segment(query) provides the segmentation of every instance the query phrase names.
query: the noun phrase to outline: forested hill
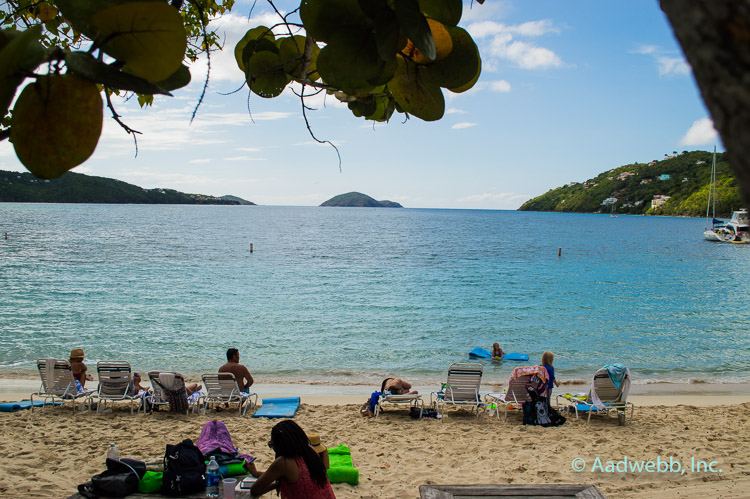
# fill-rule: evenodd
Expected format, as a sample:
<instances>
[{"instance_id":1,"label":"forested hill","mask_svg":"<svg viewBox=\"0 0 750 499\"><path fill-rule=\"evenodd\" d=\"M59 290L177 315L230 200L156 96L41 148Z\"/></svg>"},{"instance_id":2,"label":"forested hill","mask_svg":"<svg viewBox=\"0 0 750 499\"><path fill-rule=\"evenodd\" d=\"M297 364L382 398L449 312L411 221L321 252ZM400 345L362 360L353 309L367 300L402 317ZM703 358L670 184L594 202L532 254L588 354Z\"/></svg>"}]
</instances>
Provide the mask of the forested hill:
<instances>
[{"instance_id":1,"label":"forested hill","mask_svg":"<svg viewBox=\"0 0 750 499\"><path fill-rule=\"evenodd\" d=\"M70 172L57 179L51 180L41 180L27 172L21 173L0 170L0 202L38 202L61 203L100 203L123 204L211 204L226 205L255 204L233 196L216 197L198 194L188 194L170 189L146 189L117 180Z\"/></svg>"},{"instance_id":2,"label":"forested hill","mask_svg":"<svg viewBox=\"0 0 750 499\"><path fill-rule=\"evenodd\" d=\"M525 211L546 211L592 213L610 213L614 202L614 213L684 216L706 216L713 153L704 151L683 152L661 160L625 165L605 172L584 182L572 182L567 185L554 189L523 204L519 209ZM717 153L717 216L728 217L732 210L743 206L736 181L722 153ZM652 208L654 199L659 206Z\"/></svg>"},{"instance_id":3,"label":"forested hill","mask_svg":"<svg viewBox=\"0 0 750 499\"><path fill-rule=\"evenodd\" d=\"M337 195L321 204L320 206L357 207L376 207L403 208L399 203L385 200L383 201L378 201L367 195L357 192L350 192L345 194Z\"/></svg>"}]
</instances>

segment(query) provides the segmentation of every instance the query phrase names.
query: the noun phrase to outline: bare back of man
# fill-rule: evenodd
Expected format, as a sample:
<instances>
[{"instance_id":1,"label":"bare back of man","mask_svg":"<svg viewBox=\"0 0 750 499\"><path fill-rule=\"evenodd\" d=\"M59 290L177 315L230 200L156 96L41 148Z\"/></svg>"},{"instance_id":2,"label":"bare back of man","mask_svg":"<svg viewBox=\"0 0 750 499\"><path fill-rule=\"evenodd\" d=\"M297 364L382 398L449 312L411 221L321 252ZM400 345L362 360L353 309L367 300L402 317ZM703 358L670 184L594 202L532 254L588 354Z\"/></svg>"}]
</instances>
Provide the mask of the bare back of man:
<instances>
[{"instance_id":1,"label":"bare back of man","mask_svg":"<svg viewBox=\"0 0 750 499\"><path fill-rule=\"evenodd\" d=\"M384 388L389 391L393 394L416 394L419 393L415 390L410 391L412 385L406 382L399 378L395 378L387 381L385 384Z\"/></svg>"},{"instance_id":2,"label":"bare back of man","mask_svg":"<svg viewBox=\"0 0 750 499\"><path fill-rule=\"evenodd\" d=\"M218 369L220 373L233 373L239 385L241 391L247 391L254 381L252 376L247 368L243 365L233 361L229 361Z\"/></svg>"}]
</instances>

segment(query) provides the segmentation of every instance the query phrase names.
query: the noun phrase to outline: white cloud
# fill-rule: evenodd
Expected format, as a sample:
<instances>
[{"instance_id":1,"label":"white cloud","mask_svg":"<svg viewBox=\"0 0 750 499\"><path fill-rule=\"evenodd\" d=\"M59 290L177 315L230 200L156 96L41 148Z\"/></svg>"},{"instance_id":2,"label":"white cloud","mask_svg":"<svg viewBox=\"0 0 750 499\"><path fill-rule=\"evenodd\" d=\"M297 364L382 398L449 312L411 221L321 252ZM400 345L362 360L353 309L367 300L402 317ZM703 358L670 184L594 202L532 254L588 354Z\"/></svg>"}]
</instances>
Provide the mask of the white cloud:
<instances>
[{"instance_id":1,"label":"white cloud","mask_svg":"<svg viewBox=\"0 0 750 499\"><path fill-rule=\"evenodd\" d=\"M450 108L445 111L445 114L465 114L466 112L462 110L455 108Z\"/></svg>"},{"instance_id":2,"label":"white cloud","mask_svg":"<svg viewBox=\"0 0 750 499\"><path fill-rule=\"evenodd\" d=\"M500 193L483 193L470 195L457 199L458 202L463 202L479 203L491 201L495 202L499 201L508 204L522 200L526 200L530 198L530 196L525 194L518 194L511 192L504 192Z\"/></svg>"},{"instance_id":3,"label":"white cloud","mask_svg":"<svg viewBox=\"0 0 750 499\"><path fill-rule=\"evenodd\" d=\"M209 163L213 160L207 158L205 159L193 159L188 161L188 163L193 164L202 164Z\"/></svg>"},{"instance_id":4,"label":"white cloud","mask_svg":"<svg viewBox=\"0 0 750 499\"><path fill-rule=\"evenodd\" d=\"M684 146L695 146L713 144L720 140L718 134L714 127L711 119L705 117L695 121L680 141L679 140L679 145Z\"/></svg>"},{"instance_id":5,"label":"white cloud","mask_svg":"<svg viewBox=\"0 0 750 499\"><path fill-rule=\"evenodd\" d=\"M484 50L480 48L483 56L488 55L495 58L510 61L524 69L545 69L563 66L563 62L557 54L551 49L538 46L530 42L516 39L523 38L539 37L549 34L558 34L561 30L549 20L537 20L515 25L508 25L491 21L482 21L471 24L466 28L475 40L480 41L487 39L484 43L486 46ZM492 68L497 66L497 62L490 59L486 63L487 67Z\"/></svg>"},{"instance_id":6,"label":"white cloud","mask_svg":"<svg viewBox=\"0 0 750 499\"><path fill-rule=\"evenodd\" d=\"M664 76L672 74L681 75L689 75L691 71L691 68L685 59L681 57L658 57L657 59L659 75Z\"/></svg>"},{"instance_id":7,"label":"white cloud","mask_svg":"<svg viewBox=\"0 0 750 499\"><path fill-rule=\"evenodd\" d=\"M511 85L505 80L498 80L496 81L489 82L489 86L490 90L497 92L506 93L511 91Z\"/></svg>"},{"instance_id":8,"label":"white cloud","mask_svg":"<svg viewBox=\"0 0 750 499\"><path fill-rule=\"evenodd\" d=\"M233 157L228 157L224 158L224 161L264 161L267 159L265 158L257 158L246 156L235 156Z\"/></svg>"},{"instance_id":9,"label":"white cloud","mask_svg":"<svg viewBox=\"0 0 750 499\"><path fill-rule=\"evenodd\" d=\"M673 52L666 51L655 45L643 45L632 52L632 53L650 56L656 64L658 72L660 76L678 75L678 76L689 75L691 72L691 68L683 56L675 56Z\"/></svg>"},{"instance_id":10,"label":"white cloud","mask_svg":"<svg viewBox=\"0 0 750 499\"><path fill-rule=\"evenodd\" d=\"M460 123L455 124L450 128L453 129L461 129L473 127L477 125L477 123L466 122L462 122Z\"/></svg>"}]
</instances>

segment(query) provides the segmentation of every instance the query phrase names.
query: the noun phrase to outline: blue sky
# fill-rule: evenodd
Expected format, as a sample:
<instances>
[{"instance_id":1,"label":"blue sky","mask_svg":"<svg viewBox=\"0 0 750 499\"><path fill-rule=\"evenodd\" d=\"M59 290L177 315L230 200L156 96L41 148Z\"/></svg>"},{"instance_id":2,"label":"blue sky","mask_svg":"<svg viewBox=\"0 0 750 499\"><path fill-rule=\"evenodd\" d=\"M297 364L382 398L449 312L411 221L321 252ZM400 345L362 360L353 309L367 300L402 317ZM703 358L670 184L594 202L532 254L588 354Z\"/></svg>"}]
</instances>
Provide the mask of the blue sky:
<instances>
[{"instance_id":1,"label":"blue sky","mask_svg":"<svg viewBox=\"0 0 750 499\"><path fill-rule=\"evenodd\" d=\"M411 208L515 209L527 200L571 181L585 181L603 171L632 162L647 162L674 151L722 148L681 51L656 0L603 1L599 0L487 0L484 5L465 3L461 25L472 34L482 53L483 72L475 88L461 95L445 91L447 113L441 121L429 123L395 114L390 123L374 125L354 116L332 97L310 100L309 122L317 137L337 144L342 158L341 172L335 150L312 140L302 118L299 99L288 91L276 99L262 99L244 89L227 96L245 81L233 58L233 46L250 27L275 23L270 7L260 0L248 20L250 1L238 0L232 13L214 23L227 40L225 52L213 56L209 92L192 125L189 118L200 94L206 70L205 61L192 66L193 83L171 97L157 97L151 109L142 110L134 101L115 104L125 123L140 132L137 157L132 139L106 114L103 134L92 158L73 171L126 181L147 188L161 187L212 195L232 194L263 205L317 205L335 195L356 190L380 200L389 199ZM24 171L7 140L0 143L0 170ZM278 0L279 9L289 11L299 3Z\"/></svg>"}]
</instances>

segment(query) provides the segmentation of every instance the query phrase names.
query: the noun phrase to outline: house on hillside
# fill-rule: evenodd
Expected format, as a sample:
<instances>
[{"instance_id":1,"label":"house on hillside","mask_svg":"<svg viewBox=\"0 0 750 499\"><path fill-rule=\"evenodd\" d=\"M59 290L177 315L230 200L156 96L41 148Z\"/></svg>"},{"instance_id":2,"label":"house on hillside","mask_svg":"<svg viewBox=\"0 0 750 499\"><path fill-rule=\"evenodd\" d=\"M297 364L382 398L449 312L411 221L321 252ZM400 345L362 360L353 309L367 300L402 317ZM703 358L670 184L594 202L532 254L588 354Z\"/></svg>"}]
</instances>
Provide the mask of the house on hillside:
<instances>
[{"instance_id":1,"label":"house on hillside","mask_svg":"<svg viewBox=\"0 0 750 499\"><path fill-rule=\"evenodd\" d=\"M618 176L618 180L625 180L630 177L634 176L636 174L629 172L623 172Z\"/></svg>"},{"instance_id":2,"label":"house on hillside","mask_svg":"<svg viewBox=\"0 0 750 499\"><path fill-rule=\"evenodd\" d=\"M608 206L617 202L618 199L615 197L609 197L604 200L603 200L601 204L605 206Z\"/></svg>"},{"instance_id":3,"label":"house on hillside","mask_svg":"<svg viewBox=\"0 0 750 499\"><path fill-rule=\"evenodd\" d=\"M651 178L645 178L641 180L640 184L647 184L652 182L654 180Z\"/></svg>"},{"instance_id":4,"label":"house on hillside","mask_svg":"<svg viewBox=\"0 0 750 499\"><path fill-rule=\"evenodd\" d=\"M659 180L662 181L668 180L670 179L670 175L668 174L662 174L659 176Z\"/></svg>"},{"instance_id":5,"label":"house on hillside","mask_svg":"<svg viewBox=\"0 0 750 499\"><path fill-rule=\"evenodd\" d=\"M663 195L654 195L654 196L651 203L651 208L655 210L665 205L668 200L671 199L671 196Z\"/></svg>"},{"instance_id":6,"label":"house on hillside","mask_svg":"<svg viewBox=\"0 0 750 499\"><path fill-rule=\"evenodd\" d=\"M648 166L652 166L657 164L657 162L655 159L653 162L652 160L649 164L648 162Z\"/></svg>"}]
</instances>

